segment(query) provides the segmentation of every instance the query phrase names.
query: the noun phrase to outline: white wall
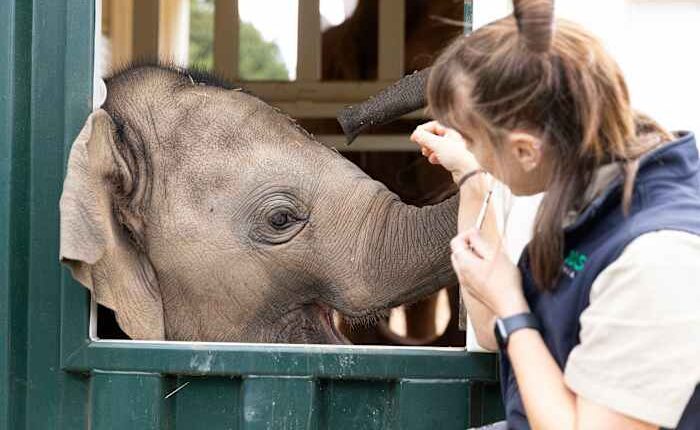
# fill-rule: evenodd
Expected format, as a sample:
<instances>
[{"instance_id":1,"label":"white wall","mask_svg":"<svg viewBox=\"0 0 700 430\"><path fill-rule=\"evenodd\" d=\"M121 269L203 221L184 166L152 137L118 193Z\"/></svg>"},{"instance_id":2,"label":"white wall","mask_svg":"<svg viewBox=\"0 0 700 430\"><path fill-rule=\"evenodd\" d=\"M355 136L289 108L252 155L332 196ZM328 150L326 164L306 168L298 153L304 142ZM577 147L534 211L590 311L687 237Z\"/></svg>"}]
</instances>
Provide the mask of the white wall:
<instances>
[{"instance_id":1,"label":"white wall","mask_svg":"<svg viewBox=\"0 0 700 430\"><path fill-rule=\"evenodd\" d=\"M555 5L558 16L579 22L599 37L621 66L628 82L634 106L658 120L666 127L675 130L682 129L700 132L700 110L698 103L700 96L700 0L556 0ZM479 26L511 13L511 0L474 0L474 23Z\"/></svg>"},{"instance_id":2,"label":"white wall","mask_svg":"<svg viewBox=\"0 0 700 430\"><path fill-rule=\"evenodd\" d=\"M657 119L664 126L672 130L691 130L700 134L700 45L700 0L557 0L555 4L557 16L579 22L601 39L606 47L617 60L623 70L630 88L633 106ZM530 237L532 221L539 199L535 197L514 199L506 230L510 256L517 256ZM512 0L474 0L474 22L475 28L512 13Z\"/></svg>"}]
</instances>

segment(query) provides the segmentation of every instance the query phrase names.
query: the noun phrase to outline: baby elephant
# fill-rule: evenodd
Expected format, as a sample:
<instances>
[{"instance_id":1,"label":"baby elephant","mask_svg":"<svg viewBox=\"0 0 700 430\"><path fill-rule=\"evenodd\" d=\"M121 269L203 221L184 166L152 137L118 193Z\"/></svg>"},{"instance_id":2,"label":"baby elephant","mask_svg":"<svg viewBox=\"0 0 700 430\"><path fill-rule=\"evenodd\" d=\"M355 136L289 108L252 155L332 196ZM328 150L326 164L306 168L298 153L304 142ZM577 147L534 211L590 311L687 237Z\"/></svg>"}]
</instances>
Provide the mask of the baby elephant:
<instances>
[{"instance_id":1,"label":"baby elephant","mask_svg":"<svg viewBox=\"0 0 700 430\"><path fill-rule=\"evenodd\" d=\"M321 145L289 118L253 96L195 73L168 67L144 66L128 68L106 80L108 95L103 107L91 115L72 148L61 203L61 258L79 282L91 290L97 302L114 310L120 327L133 339L306 343L345 343L332 322L332 309L350 317L364 318L395 306L419 299L455 281L449 258L448 240L456 232L457 197L435 206L420 208L409 206L338 153Z\"/></svg>"}]
</instances>

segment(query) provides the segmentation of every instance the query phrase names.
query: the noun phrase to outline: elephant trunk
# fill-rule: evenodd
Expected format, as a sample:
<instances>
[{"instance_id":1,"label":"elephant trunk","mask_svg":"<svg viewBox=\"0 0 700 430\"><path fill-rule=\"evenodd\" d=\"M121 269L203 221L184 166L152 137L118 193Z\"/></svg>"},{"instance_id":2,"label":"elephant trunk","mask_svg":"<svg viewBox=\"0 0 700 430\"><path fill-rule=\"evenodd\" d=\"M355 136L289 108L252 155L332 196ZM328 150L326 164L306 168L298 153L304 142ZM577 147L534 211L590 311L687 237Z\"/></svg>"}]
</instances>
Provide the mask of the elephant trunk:
<instances>
[{"instance_id":1,"label":"elephant trunk","mask_svg":"<svg viewBox=\"0 0 700 430\"><path fill-rule=\"evenodd\" d=\"M395 198L384 199L378 210L366 219L373 220L361 227L360 236L364 242L358 249L357 260L362 262L357 269L357 276L361 277L360 288L351 288L352 293L340 292L344 300L342 312L349 315L360 315L393 307L421 299L445 286L456 283L456 276L451 268L449 241L457 233L458 194L437 205L420 208L404 204ZM424 107L426 102L425 90L430 72L429 68L405 77L365 102L346 108L338 114L338 119L350 144L364 130L372 126L388 123L402 115Z\"/></svg>"},{"instance_id":2,"label":"elephant trunk","mask_svg":"<svg viewBox=\"0 0 700 430\"><path fill-rule=\"evenodd\" d=\"M349 106L340 111L337 118L350 145L356 137L364 131L372 127L388 123L403 115L424 107L426 103L425 96L425 90L431 68L427 68L413 74L406 76L397 82L383 90L370 99L355 106Z\"/></svg>"},{"instance_id":3,"label":"elephant trunk","mask_svg":"<svg viewBox=\"0 0 700 430\"><path fill-rule=\"evenodd\" d=\"M416 301L429 295L448 285L456 284L456 277L451 266L449 241L457 232L458 195L439 204L420 208L405 204L396 199L390 199L378 209L379 214L372 222L365 225L360 233L363 243L358 249L359 254L356 259L361 262L355 282L361 285L361 289L354 288L354 294L347 296L347 309L340 310L349 315L360 315L385 309Z\"/></svg>"}]
</instances>

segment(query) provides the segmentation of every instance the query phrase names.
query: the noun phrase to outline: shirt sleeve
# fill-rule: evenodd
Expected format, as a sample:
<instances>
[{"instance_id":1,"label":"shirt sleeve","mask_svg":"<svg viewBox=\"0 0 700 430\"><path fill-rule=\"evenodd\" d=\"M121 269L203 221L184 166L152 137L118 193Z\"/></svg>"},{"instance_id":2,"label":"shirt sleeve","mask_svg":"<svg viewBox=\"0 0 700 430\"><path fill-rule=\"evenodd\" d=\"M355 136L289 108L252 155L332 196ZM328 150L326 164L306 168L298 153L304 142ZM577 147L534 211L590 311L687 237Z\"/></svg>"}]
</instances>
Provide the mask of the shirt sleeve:
<instances>
[{"instance_id":1,"label":"shirt sleeve","mask_svg":"<svg viewBox=\"0 0 700 430\"><path fill-rule=\"evenodd\" d=\"M580 343L572 350L565 367L565 382L577 395L639 420L669 428L675 428L700 379L700 237L684 232L663 230L640 236L629 244L620 257L597 277L590 291L590 305L581 315Z\"/></svg>"}]
</instances>

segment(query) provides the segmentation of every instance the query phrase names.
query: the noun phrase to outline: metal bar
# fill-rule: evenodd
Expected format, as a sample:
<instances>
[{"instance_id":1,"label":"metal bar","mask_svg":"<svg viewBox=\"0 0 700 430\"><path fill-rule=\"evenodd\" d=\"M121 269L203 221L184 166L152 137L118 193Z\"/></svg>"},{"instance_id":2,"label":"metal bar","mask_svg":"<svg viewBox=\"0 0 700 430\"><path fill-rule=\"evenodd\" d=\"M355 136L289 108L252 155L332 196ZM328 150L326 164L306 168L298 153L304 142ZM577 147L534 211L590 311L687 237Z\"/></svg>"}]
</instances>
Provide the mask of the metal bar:
<instances>
[{"instance_id":1,"label":"metal bar","mask_svg":"<svg viewBox=\"0 0 700 430\"><path fill-rule=\"evenodd\" d=\"M230 81L234 82L238 80L239 74L238 66L239 60L239 29L238 0L216 0L214 14L215 18L214 27L214 69L217 74Z\"/></svg>"},{"instance_id":2,"label":"metal bar","mask_svg":"<svg viewBox=\"0 0 700 430\"><path fill-rule=\"evenodd\" d=\"M299 0L298 21L298 40L297 63L297 80L304 82L315 82L321 80L321 38L320 17L319 0Z\"/></svg>"},{"instance_id":3,"label":"metal bar","mask_svg":"<svg viewBox=\"0 0 700 430\"><path fill-rule=\"evenodd\" d=\"M403 76L404 72L405 26L405 0L379 0L378 63L378 80L384 80L395 81Z\"/></svg>"},{"instance_id":4,"label":"metal bar","mask_svg":"<svg viewBox=\"0 0 700 430\"><path fill-rule=\"evenodd\" d=\"M94 369L200 375L278 375L328 377L333 378L339 375L351 379L422 378L444 379L468 379L494 381L497 377L497 357L490 354L467 353L462 348L398 348L394 347L285 345L273 344L245 344L184 342L108 341L95 341L90 343L76 351L64 361L66 370L85 372Z\"/></svg>"}]
</instances>

